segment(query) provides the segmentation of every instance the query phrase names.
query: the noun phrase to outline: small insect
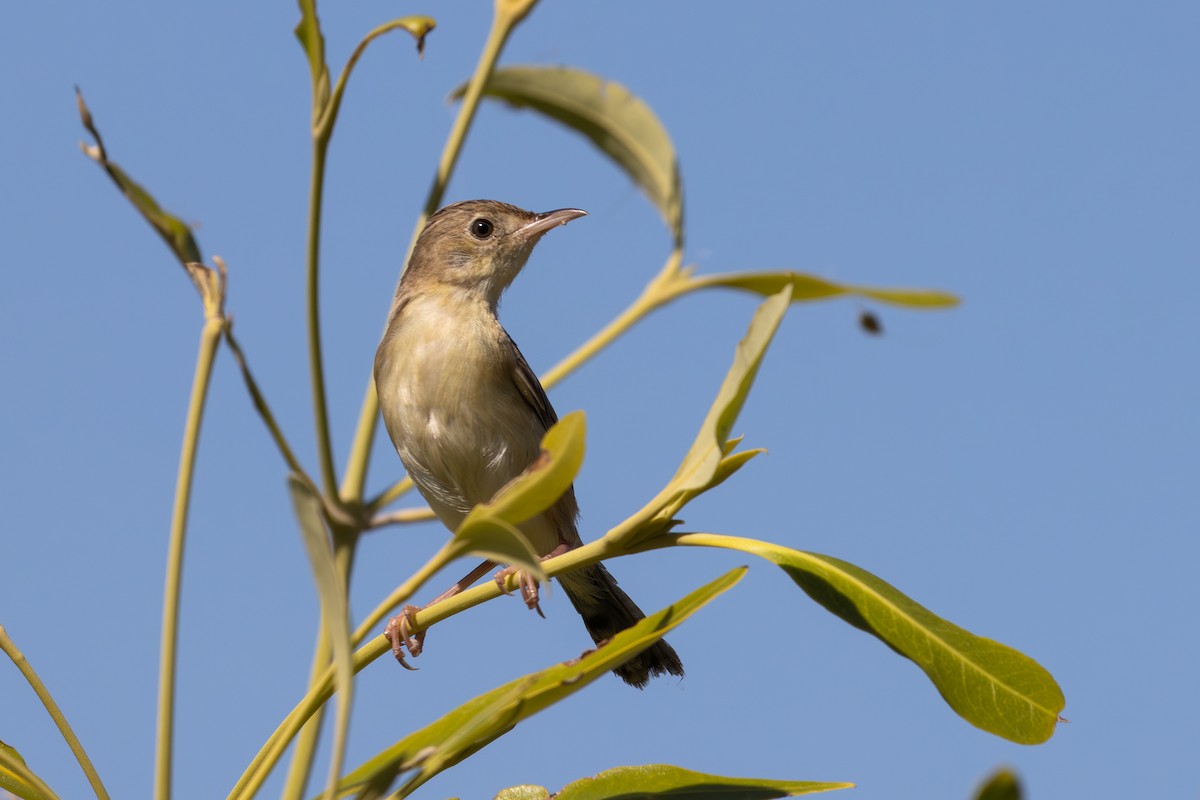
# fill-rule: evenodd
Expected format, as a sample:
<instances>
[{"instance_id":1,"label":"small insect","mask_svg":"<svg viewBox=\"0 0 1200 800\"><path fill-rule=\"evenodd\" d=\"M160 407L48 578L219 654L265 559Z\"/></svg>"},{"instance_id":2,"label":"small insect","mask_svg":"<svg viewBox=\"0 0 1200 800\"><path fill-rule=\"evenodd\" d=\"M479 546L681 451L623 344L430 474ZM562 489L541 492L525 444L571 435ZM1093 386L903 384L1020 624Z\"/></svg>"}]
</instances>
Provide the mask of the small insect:
<instances>
[{"instance_id":1,"label":"small insect","mask_svg":"<svg viewBox=\"0 0 1200 800\"><path fill-rule=\"evenodd\" d=\"M883 334L883 327L879 318L874 312L864 308L860 310L858 321L861 329L865 332L876 337Z\"/></svg>"}]
</instances>

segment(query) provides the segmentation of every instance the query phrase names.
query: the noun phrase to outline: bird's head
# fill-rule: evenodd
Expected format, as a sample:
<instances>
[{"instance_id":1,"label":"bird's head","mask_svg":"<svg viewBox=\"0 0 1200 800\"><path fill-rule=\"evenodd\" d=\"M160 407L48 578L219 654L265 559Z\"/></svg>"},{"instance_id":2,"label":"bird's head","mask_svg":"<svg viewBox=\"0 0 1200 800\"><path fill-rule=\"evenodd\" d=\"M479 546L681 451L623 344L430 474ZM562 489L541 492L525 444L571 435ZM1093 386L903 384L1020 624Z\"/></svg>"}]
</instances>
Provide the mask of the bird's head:
<instances>
[{"instance_id":1,"label":"bird's head","mask_svg":"<svg viewBox=\"0 0 1200 800\"><path fill-rule=\"evenodd\" d=\"M479 293L494 305L525 264L535 245L548 230L587 214L581 209L562 209L541 213L530 212L509 204L488 200L471 200L446 206L431 216L419 236L403 280L411 290L427 289L437 285L460 288Z\"/></svg>"}]
</instances>

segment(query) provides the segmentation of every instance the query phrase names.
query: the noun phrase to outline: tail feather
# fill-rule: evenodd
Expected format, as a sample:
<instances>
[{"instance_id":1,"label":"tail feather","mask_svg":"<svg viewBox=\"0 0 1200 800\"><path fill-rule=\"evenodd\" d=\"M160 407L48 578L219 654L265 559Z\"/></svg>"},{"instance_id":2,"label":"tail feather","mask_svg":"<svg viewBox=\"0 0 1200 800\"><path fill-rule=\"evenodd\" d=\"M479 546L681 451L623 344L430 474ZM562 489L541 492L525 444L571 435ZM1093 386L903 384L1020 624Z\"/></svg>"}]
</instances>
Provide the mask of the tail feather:
<instances>
[{"instance_id":1,"label":"tail feather","mask_svg":"<svg viewBox=\"0 0 1200 800\"><path fill-rule=\"evenodd\" d=\"M597 564L562 575L558 578L566 594L582 618L595 644L600 645L645 617L644 613L618 585L615 579L602 564ZM683 677L684 673L683 665L673 648L662 639L615 670L615 674L631 686L644 689L651 677L667 674Z\"/></svg>"}]
</instances>

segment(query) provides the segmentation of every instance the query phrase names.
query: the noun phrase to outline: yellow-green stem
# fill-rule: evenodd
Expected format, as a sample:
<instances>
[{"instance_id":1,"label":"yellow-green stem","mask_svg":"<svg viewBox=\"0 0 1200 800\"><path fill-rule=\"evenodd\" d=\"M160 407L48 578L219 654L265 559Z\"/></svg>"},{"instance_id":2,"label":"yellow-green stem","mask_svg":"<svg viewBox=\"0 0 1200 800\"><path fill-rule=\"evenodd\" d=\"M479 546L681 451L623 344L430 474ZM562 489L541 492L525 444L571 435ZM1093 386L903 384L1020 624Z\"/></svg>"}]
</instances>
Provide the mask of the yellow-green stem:
<instances>
[{"instance_id":1,"label":"yellow-green stem","mask_svg":"<svg viewBox=\"0 0 1200 800\"><path fill-rule=\"evenodd\" d=\"M154 794L156 800L166 800L170 797L173 756L173 728L179 612L186 527L198 441L208 388L224 322L219 315L209 314L202 331L181 451L169 540L164 594L157 725Z\"/></svg>"},{"instance_id":2,"label":"yellow-green stem","mask_svg":"<svg viewBox=\"0 0 1200 800\"><path fill-rule=\"evenodd\" d=\"M337 502L337 480L334 466L324 378L319 310L319 282L320 242L322 219L323 188L328 137L320 134L314 134L313 153L308 218L306 286L306 301L309 357L318 458L324 493L330 501Z\"/></svg>"},{"instance_id":3,"label":"yellow-green stem","mask_svg":"<svg viewBox=\"0 0 1200 800\"><path fill-rule=\"evenodd\" d=\"M517 13L497 3L497 12L487 40L464 96L462 104L446 142L422 213L418 219L403 263L406 264L417 238L427 219L441 205L450 178L456 165L477 110L487 78L491 74L512 31L527 12L528 7ZM362 500L364 494L368 463L378 422L379 408L373 377L368 383L348 461L340 496L344 502L351 503Z\"/></svg>"},{"instance_id":4,"label":"yellow-green stem","mask_svg":"<svg viewBox=\"0 0 1200 800\"><path fill-rule=\"evenodd\" d=\"M32 666L10 638L2 625L0 625L0 650L6 654L25 678L37 696L41 701L80 765L97 797L101 800L108 800L109 796L88 756L56 702ZM53 792L35 775L31 773L27 777L41 790L54 797Z\"/></svg>"},{"instance_id":5,"label":"yellow-green stem","mask_svg":"<svg viewBox=\"0 0 1200 800\"><path fill-rule=\"evenodd\" d=\"M410 476L405 476L389 487L383 492L368 503L366 507L369 514L373 514L386 507L412 489L414 485Z\"/></svg>"}]
</instances>

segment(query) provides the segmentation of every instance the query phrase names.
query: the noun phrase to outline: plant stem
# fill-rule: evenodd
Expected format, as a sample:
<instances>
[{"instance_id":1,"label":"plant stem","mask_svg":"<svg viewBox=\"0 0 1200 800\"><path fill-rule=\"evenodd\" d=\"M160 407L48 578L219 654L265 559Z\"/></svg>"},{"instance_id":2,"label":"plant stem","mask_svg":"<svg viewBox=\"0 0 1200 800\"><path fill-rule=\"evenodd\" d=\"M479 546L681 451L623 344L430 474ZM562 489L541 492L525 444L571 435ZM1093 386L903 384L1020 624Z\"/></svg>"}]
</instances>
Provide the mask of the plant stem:
<instances>
[{"instance_id":1,"label":"plant stem","mask_svg":"<svg viewBox=\"0 0 1200 800\"><path fill-rule=\"evenodd\" d=\"M222 334L224 322L218 311L208 313L202 331L180 457L169 539L163 609L155 767L154 795L157 800L167 800L171 794L173 747L173 729L179 612L186 527L198 441L206 398L218 345Z\"/></svg>"},{"instance_id":2,"label":"plant stem","mask_svg":"<svg viewBox=\"0 0 1200 800\"><path fill-rule=\"evenodd\" d=\"M337 480L334 465L327 407L321 343L319 308L319 272L321 223L325 166L329 138L318 132L314 132L313 155L309 202L307 242L306 298L308 345L319 467L325 496L336 503Z\"/></svg>"},{"instance_id":3,"label":"plant stem","mask_svg":"<svg viewBox=\"0 0 1200 800\"><path fill-rule=\"evenodd\" d=\"M109 796L98 774L66 718L48 690L24 655L10 638L2 625L0 625L0 650L6 654L25 678L41 701L80 765L97 797L101 800L108 800ZM37 776L33 776L40 784L38 788L48 792L48 796L54 795Z\"/></svg>"}]
</instances>

